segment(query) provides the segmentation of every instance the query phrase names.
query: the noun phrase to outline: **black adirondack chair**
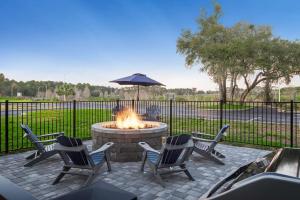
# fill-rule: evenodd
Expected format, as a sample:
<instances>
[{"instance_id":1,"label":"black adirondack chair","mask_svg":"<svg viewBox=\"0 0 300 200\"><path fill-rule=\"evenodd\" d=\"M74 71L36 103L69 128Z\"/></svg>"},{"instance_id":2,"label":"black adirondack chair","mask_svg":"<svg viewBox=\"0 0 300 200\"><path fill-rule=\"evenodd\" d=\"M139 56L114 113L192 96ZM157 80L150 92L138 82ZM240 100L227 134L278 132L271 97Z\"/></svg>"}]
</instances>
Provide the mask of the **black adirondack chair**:
<instances>
[{"instance_id":1,"label":"black adirondack chair","mask_svg":"<svg viewBox=\"0 0 300 200\"><path fill-rule=\"evenodd\" d=\"M23 129L25 133L24 135L28 140L32 142L32 143L36 149L36 151L25 158L32 160L30 161L23 166L28 167L32 166L37 163L54 155L58 152L53 148L56 141L57 141L56 138L45 140L39 140L41 139L51 137L56 137L64 135L64 133L63 132L55 133L40 135L39 136L35 135L29 127L28 125L21 124L21 128Z\"/></svg>"},{"instance_id":2,"label":"black adirondack chair","mask_svg":"<svg viewBox=\"0 0 300 200\"><path fill-rule=\"evenodd\" d=\"M161 150L162 151L158 151L152 148L145 142L139 142L139 145L144 149L142 162L141 171L144 171L144 166L147 161L149 166L153 171L154 175L158 180L162 186L165 186L162 180L161 175L180 172L184 172L190 180L194 180L186 167L185 162L191 154L193 150L193 142L191 139L191 135L183 134L178 136L168 137L166 141ZM173 169L163 172L159 170L164 168L171 168Z\"/></svg>"},{"instance_id":3,"label":"black adirondack chair","mask_svg":"<svg viewBox=\"0 0 300 200\"><path fill-rule=\"evenodd\" d=\"M111 171L110 158L109 149L113 146L113 142L108 142L98 149L90 153L88 151L86 145L84 145L80 139L67 137L65 136L61 136L57 138L58 143L54 147L55 150L59 152L64 162L63 170L58 176L53 183L54 184L58 183L64 176L66 174L85 175L89 177L84 185L88 185L92 180L94 176L103 165L105 162L107 163L108 171ZM85 170L87 171L87 173L73 172L69 172L70 168L75 168Z\"/></svg>"},{"instance_id":4,"label":"black adirondack chair","mask_svg":"<svg viewBox=\"0 0 300 200\"><path fill-rule=\"evenodd\" d=\"M224 125L226 126L223 126L213 140L202 138L205 137L212 137L212 135L201 133L195 133L197 132L192 133L194 142L194 151L199 154L219 164L225 165L224 164L224 163L221 159L225 158L225 155L224 155L216 150L215 149L216 145L220 142L224 135L226 131L229 127L229 125Z\"/></svg>"},{"instance_id":5,"label":"black adirondack chair","mask_svg":"<svg viewBox=\"0 0 300 200\"><path fill-rule=\"evenodd\" d=\"M115 120L118 113L119 112L123 111L127 108L122 105L118 105L116 106L112 109L112 120Z\"/></svg>"},{"instance_id":6,"label":"black adirondack chair","mask_svg":"<svg viewBox=\"0 0 300 200\"><path fill-rule=\"evenodd\" d=\"M159 121L161 117L160 114L161 116L161 111L159 107L155 105L152 105L146 108L146 112L143 116L143 120L148 121Z\"/></svg>"}]
</instances>

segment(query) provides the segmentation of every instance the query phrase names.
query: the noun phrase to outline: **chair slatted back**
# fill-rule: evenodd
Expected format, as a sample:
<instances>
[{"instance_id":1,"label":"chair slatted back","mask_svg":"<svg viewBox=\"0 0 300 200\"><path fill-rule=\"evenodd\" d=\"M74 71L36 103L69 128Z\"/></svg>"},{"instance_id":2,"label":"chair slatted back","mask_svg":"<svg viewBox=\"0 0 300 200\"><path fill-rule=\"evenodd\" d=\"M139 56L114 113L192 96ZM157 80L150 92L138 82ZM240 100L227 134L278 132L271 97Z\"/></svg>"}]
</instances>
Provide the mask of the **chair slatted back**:
<instances>
[{"instance_id":1,"label":"chair slatted back","mask_svg":"<svg viewBox=\"0 0 300 200\"><path fill-rule=\"evenodd\" d=\"M146 116L145 120L152 121L157 121L159 120L160 112L161 114L160 108L156 105L152 105L146 108Z\"/></svg>"},{"instance_id":2,"label":"chair slatted back","mask_svg":"<svg viewBox=\"0 0 300 200\"><path fill-rule=\"evenodd\" d=\"M112 113L115 115L119 114L117 113L120 112L126 109L127 108L122 105L118 105L116 106L112 109Z\"/></svg>"},{"instance_id":3,"label":"chair slatted back","mask_svg":"<svg viewBox=\"0 0 300 200\"><path fill-rule=\"evenodd\" d=\"M71 161L74 165L78 165L83 166L89 165L88 159L86 153L87 152L83 150L80 152L62 152L70 159L66 162L70 162ZM67 147L75 147L83 145L82 140L77 138L73 138L64 136L60 136L57 138L57 142L61 145Z\"/></svg>"},{"instance_id":4,"label":"chair slatted back","mask_svg":"<svg viewBox=\"0 0 300 200\"><path fill-rule=\"evenodd\" d=\"M162 154L161 164L164 165L170 165L175 164L182 154L184 150L187 146L186 146L191 138L191 136L187 134L182 134L182 135L170 137L167 138L166 144L163 150L163 156Z\"/></svg>"},{"instance_id":5,"label":"chair slatted back","mask_svg":"<svg viewBox=\"0 0 300 200\"><path fill-rule=\"evenodd\" d=\"M46 152L45 147L42 143L38 143L40 140L38 138L32 131L29 127L30 126L22 124L20 125L24 132L25 132L24 137L25 137L30 141L33 143L37 150L41 152Z\"/></svg>"},{"instance_id":6,"label":"chair slatted back","mask_svg":"<svg viewBox=\"0 0 300 200\"><path fill-rule=\"evenodd\" d=\"M214 140L216 141L212 142L209 148L210 149L214 149L216 145L220 142L224 135L224 134L229 127L229 125L224 125L220 130L218 134L217 135Z\"/></svg>"}]
</instances>

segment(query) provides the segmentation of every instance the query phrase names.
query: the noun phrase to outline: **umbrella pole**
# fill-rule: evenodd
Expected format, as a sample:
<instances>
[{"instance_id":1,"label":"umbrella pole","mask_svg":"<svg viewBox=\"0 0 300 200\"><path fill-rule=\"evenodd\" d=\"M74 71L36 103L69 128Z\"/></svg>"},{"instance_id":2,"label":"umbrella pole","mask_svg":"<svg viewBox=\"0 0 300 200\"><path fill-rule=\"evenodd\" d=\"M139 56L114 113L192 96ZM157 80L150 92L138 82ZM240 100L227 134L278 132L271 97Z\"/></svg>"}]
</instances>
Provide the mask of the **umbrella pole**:
<instances>
[{"instance_id":1,"label":"umbrella pole","mask_svg":"<svg viewBox=\"0 0 300 200\"><path fill-rule=\"evenodd\" d=\"M137 101L139 101L139 84L138 86L138 90L137 97Z\"/></svg>"}]
</instances>

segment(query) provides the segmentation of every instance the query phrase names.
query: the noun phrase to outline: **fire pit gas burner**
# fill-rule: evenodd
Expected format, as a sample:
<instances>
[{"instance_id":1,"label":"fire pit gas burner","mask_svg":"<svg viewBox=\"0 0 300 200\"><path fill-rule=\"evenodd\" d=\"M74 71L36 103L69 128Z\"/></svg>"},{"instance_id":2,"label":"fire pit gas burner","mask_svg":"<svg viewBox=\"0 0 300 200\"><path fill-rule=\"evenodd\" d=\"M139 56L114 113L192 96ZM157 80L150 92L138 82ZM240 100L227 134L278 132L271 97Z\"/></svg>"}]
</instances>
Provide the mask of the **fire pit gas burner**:
<instances>
[{"instance_id":1,"label":"fire pit gas burner","mask_svg":"<svg viewBox=\"0 0 300 200\"><path fill-rule=\"evenodd\" d=\"M120 129L138 129L145 128L146 124L141 120L140 116L138 116L138 114L131 109L130 108L126 108L121 111L118 112L116 116L116 127Z\"/></svg>"}]
</instances>

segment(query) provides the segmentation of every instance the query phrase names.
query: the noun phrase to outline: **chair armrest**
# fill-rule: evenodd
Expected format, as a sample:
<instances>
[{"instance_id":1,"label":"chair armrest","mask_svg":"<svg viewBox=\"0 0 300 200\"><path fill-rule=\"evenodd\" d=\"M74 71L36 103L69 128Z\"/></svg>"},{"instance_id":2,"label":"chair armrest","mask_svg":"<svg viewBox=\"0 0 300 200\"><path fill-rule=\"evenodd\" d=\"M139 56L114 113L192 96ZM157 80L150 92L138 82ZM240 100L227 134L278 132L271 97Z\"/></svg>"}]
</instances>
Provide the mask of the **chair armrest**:
<instances>
[{"instance_id":1,"label":"chair armrest","mask_svg":"<svg viewBox=\"0 0 300 200\"><path fill-rule=\"evenodd\" d=\"M192 132L192 136L195 137L201 138L204 137L208 137L213 138L216 136L209 134L198 132Z\"/></svg>"},{"instance_id":2,"label":"chair armrest","mask_svg":"<svg viewBox=\"0 0 300 200\"><path fill-rule=\"evenodd\" d=\"M217 142L214 140L209 139L194 137L192 137L192 138L194 142L198 141L203 142Z\"/></svg>"},{"instance_id":3,"label":"chair armrest","mask_svg":"<svg viewBox=\"0 0 300 200\"><path fill-rule=\"evenodd\" d=\"M64 132L56 132L58 133L53 133L36 136L39 138L53 136L63 136L64 134Z\"/></svg>"},{"instance_id":4,"label":"chair armrest","mask_svg":"<svg viewBox=\"0 0 300 200\"><path fill-rule=\"evenodd\" d=\"M140 115L143 119L144 118L148 116L148 114L146 113L144 113Z\"/></svg>"},{"instance_id":5,"label":"chair armrest","mask_svg":"<svg viewBox=\"0 0 300 200\"><path fill-rule=\"evenodd\" d=\"M58 143L57 142L54 146L54 150L60 151L71 152L80 152L86 149L86 146L84 145L82 145L74 147L67 147L62 145Z\"/></svg>"},{"instance_id":6,"label":"chair armrest","mask_svg":"<svg viewBox=\"0 0 300 200\"><path fill-rule=\"evenodd\" d=\"M140 144L138 145L144 149L144 151L149 151L159 154L160 154L162 153L154 149L148 144L145 142L141 142L137 143Z\"/></svg>"},{"instance_id":7,"label":"chair armrest","mask_svg":"<svg viewBox=\"0 0 300 200\"><path fill-rule=\"evenodd\" d=\"M114 145L114 143L113 142L109 142L107 143L106 143L103 145L98 149L89 153L89 155L90 155L100 152L105 152L106 151Z\"/></svg>"},{"instance_id":8,"label":"chair armrest","mask_svg":"<svg viewBox=\"0 0 300 200\"><path fill-rule=\"evenodd\" d=\"M54 139L50 139L48 140L44 140L33 142L36 143L44 143L55 142L58 140Z\"/></svg>"}]
</instances>

